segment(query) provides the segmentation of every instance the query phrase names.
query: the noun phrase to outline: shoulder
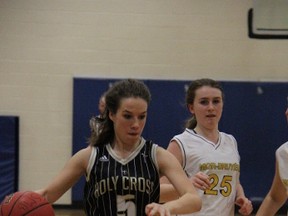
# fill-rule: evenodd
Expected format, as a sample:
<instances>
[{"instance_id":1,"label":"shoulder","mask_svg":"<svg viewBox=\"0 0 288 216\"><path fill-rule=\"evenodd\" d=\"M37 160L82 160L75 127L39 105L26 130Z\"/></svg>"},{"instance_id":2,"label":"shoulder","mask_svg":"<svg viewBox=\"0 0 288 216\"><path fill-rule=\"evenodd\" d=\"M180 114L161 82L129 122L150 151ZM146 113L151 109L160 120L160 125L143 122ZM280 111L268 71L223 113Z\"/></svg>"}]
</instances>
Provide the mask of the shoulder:
<instances>
[{"instance_id":1,"label":"shoulder","mask_svg":"<svg viewBox=\"0 0 288 216\"><path fill-rule=\"evenodd\" d=\"M276 151L276 155L279 157L283 157L288 158L288 140L287 142L283 144L279 147L278 148Z\"/></svg>"},{"instance_id":2,"label":"shoulder","mask_svg":"<svg viewBox=\"0 0 288 216\"><path fill-rule=\"evenodd\" d=\"M228 137L232 139L235 139L233 135L225 132L220 131L219 134L220 132L221 136L226 137Z\"/></svg>"},{"instance_id":3,"label":"shoulder","mask_svg":"<svg viewBox=\"0 0 288 216\"><path fill-rule=\"evenodd\" d=\"M196 136L196 135L194 131L186 128L183 132L174 136L171 140L171 141L176 140L174 141L180 142L180 140L186 140L186 139L190 140L197 137Z\"/></svg>"},{"instance_id":4,"label":"shoulder","mask_svg":"<svg viewBox=\"0 0 288 216\"><path fill-rule=\"evenodd\" d=\"M72 158L80 163L85 167L89 166L88 165L89 160L92 152L93 152L93 149L95 152L95 147L89 146L87 146L87 147L80 150L76 153L74 154Z\"/></svg>"},{"instance_id":5,"label":"shoulder","mask_svg":"<svg viewBox=\"0 0 288 216\"><path fill-rule=\"evenodd\" d=\"M158 146L156 150L157 160L159 167L161 167L161 163L163 166L163 163L166 164L168 163L169 165L169 162L173 162L174 159L176 159L173 154L168 151L162 147Z\"/></svg>"},{"instance_id":6,"label":"shoulder","mask_svg":"<svg viewBox=\"0 0 288 216\"><path fill-rule=\"evenodd\" d=\"M287 150L288 146L288 141L284 143L279 147L278 148L277 150L282 151Z\"/></svg>"},{"instance_id":7,"label":"shoulder","mask_svg":"<svg viewBox=\"0 0 288 216\"><path fill-rule=\"evenodd\" d=\"M224 146L229 146L234 149L238 152L238 144L234 136L230 134L223 132L219 132L220 134L221 139L221 143L223 143L226 145Z\"/></svg>"},{"instance_id":8,"label":"shoulder","mask_svg":"<svg viewBox=\"0 0 288 216\"><path fill-rule=\"evenodd\" d=\"M95 147L89 145L89 146L86 147L78 151L75 155L87 156L91 156L90 155L93 149L95 149Z\"/></svg>"},{"instance_id":9,"label":"shoulder","mask_svg":"<svg viewBox=\"0 0 288 216\"><path fill-rule=\"evenodd\" d=\"M223 132L219 132L220 135L222 139L228 140L234 143L238 143L237 142L234 136L231 134Z\"/></svg>"}]
</instances>

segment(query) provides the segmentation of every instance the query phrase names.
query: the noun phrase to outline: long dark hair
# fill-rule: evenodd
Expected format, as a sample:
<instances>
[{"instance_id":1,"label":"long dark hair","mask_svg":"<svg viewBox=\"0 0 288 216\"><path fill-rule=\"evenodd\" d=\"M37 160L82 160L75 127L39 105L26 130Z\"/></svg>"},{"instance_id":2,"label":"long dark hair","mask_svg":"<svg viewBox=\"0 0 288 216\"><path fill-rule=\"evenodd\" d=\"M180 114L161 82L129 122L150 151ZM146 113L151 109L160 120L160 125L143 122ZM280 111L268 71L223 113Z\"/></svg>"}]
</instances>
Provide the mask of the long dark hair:
<instances>
[{"instance_id":1,"label":"long dark hair","mask_svg":"<svg viewBox=\"0 0 288 216\"><path fill-rule=\"evenodd\" d=\"M188 107L189 104L193 104L195 99L196 94L196 90L204 86L208 86L214 88L216 88L220 90L222 94L222 98L224 101L224 94L223 89L219 82L216 81L212 79L206 78L201 78L203 79L198 79L191 82L188 89L186 93L186 106ZM185 126L185 127L189 129L193 129L195 128L197 124L197 120L194 114L192 117L187 120Z\"/></svg>"},{"instance_id":2,"label":"long dark hair","mask_svg":"<svg viewBox=\"0 0 288 216\"><path fill-rule=\"evenodd\" d=\"M113 123L109 117L109 113L117 114L116 113L120 105L121 100L124 98L129 98L131 97L144 99L147 102L148 106L151 100L151 95L149 90L147 86L141 81L133 79L126 79L128 80L123 80L115 82L113 85L106 93L105 97L106 101L106 106L105 111L103 117L103 121L100 126L100 133L96 136L92 132L89 140L89 144L93 146L105 145L113 141L115 136Z\"/></svg>"}]
</instances>

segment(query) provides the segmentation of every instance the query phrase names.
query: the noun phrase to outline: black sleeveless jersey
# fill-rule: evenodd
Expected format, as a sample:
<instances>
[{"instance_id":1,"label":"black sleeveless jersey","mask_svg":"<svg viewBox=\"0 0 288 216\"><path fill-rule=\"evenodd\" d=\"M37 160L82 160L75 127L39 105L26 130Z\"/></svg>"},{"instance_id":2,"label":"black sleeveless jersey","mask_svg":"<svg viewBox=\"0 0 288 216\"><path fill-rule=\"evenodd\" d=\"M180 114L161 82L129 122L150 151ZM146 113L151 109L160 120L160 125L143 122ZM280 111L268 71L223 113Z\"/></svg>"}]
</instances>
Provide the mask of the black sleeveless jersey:
<instances>
[{"instance_id":1,"label":"black sleeveless jersey","mask_svg":"<svg viewBox=\"0 0 288 216\"><path fill-rule=\"evenodd\" d=\"M145 206L150 203L155 202L159 202L160 188L158 167L155 162L156 160L156 151L157 145L147 141L147 142L142 138L141 143L129 157L125 159L118 158L109 144L101 147L93 147L87 171L86 182L84 190L84 207L87 216L145 216Z\"/></svg>"}]
</instances>

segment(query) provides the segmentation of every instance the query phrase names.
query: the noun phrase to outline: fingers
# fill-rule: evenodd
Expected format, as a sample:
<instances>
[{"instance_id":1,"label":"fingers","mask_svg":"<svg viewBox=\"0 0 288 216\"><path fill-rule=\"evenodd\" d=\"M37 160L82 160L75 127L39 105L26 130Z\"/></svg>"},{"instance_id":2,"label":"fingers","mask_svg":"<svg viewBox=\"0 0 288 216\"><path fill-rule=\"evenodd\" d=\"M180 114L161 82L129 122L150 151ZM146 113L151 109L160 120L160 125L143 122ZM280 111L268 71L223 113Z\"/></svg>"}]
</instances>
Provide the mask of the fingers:
<instances>
[{"instance_id":1,"label":"fingers","mask_svg":"<svg viewBox=\"0 0 288 216\"><path fill-rule=\"evenodd\" d=\"M164 207L166 206L156 203L150 203L152 204L148 204L145 209L145 212L147 216L171 216L169 210Z\"/></svg>"},{"instance_id":2,"label":"fingers","mask_svg":"<svg viewBox=\"0 0 288 216\"><path fill-rule=\"evenodd\" d=\"M210 188L210 185L209 176L201 172L198 172L195 176L191 178L192 182L194 186L195 187L202 190L205 190Z\"/></svg>"},{"instance_id":3,"label":"fingers","mask_svg":"<svg viewBox=\"0 0 288 216\"><path fill-rule=\"evenodd\" d=\"M246 216L250 215L252 212L253 211L253 207L252 206L250 207L244 208L240 208L239 211L240 214Z\"/></svg>"},{"instance_id":4,"label":"fingers","mask_svg":"<svg viewBox=\"0 0 288 216\"><path fill-rule=\"evenodd\" d=\"M253 210L253 206L251 201L249 199L245 198L238 198L235 203L237 205L240 207L239 212L242 215L249 215L251 214Z\"/></svg>"}]
</instances>

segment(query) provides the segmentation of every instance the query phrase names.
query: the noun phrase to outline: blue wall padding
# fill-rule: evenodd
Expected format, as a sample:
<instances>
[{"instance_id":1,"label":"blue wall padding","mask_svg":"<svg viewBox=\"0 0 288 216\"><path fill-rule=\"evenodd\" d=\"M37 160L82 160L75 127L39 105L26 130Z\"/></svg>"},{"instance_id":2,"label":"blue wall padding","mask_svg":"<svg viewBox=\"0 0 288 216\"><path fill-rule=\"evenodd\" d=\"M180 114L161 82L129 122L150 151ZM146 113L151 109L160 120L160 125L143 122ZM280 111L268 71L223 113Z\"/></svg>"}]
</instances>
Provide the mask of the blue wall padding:
<instances>
[{"instance_id":1,"label":"blue wall padding","mask_svg":"<svg viewBox=\"0 0 288 216\"><path fill-rule=\"evenodd\" d=\"M245 190L247 196L253 199L262 199L267 193L273 179L275 163L275 149L288 140L288 132L287 122L284 113L287 106L288 86L288 82L247 82L221 81L225 94L224 108L222 118L219 125L220 130L234 135L238 142L238 147L241 158L241 182ZM190 116L185 104L185 88L191 81L143 80L150 89L152 96L152 101L149 107L148 114L148 119L143 134L146 139L150 139L162 146L166 148L172 136L182 132L185 120ZM110 84L116 81L115 79L74 78L73 125L73 153L88 145L86 142L90 134L89 123L90 116L98 114L98 101L101 94L108 89ZM72 201L76 203L82 201L83 193L84 177L72 188Z\"/></svg>"},{"instance_id":2,"label":"blue wall padding","mask_svg":"<svg viewBox=\"0 0 288 216\"><path fill-rule=\"evenodd\" d=\"M0 116L0 203L4 199L6 195L10 194L18 190L18 159L19 151L18 153L19 147L19 118L11 116Z\"/></svg>"}]
</instances>

